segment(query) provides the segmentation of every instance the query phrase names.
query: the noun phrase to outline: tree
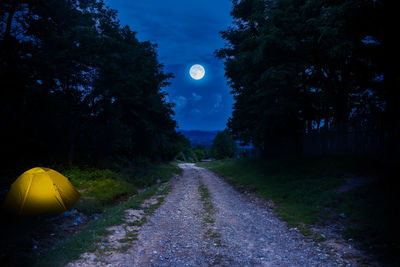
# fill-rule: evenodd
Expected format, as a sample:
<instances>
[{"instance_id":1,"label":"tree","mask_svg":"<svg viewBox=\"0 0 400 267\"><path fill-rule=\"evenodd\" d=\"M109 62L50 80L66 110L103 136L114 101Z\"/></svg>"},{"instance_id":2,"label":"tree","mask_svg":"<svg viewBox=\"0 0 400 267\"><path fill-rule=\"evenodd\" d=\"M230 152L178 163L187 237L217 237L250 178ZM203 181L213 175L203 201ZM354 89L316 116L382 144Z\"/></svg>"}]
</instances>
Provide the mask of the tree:
<instances>
[{"instance_id":1,"label":"tree","mask_svg":"<svg viewBox=\"0 0 400 267\"><path fill-rule=\"evenodd\" d=\"M373 23L380 23L376 16L377 4L373 1L354 0L350 1L260 0L233 1L232 15L234 19L234 25L222 32L222 37L228 41L228 45L216 52L219 57L225 59L225 70L235 101L232 115L227 125L235 138L267 150L268 146L281 142L291 142L297 145L297 152L301 152L301 139L304 134L325 127L338 129L344 132L346 123L356 116L381 112L385 99L378 93L381 82L376 82L376 77L381 72L374 63L376 47L380 45L378 40L368 43L365 38L375 40L377 34Z\"/></svg>"},{"instance_id":2,"label":"tree","mask_svg":"<svg viewBox=\"0 0 400 267\"><path fill-rule=\"evenodd\" d=\"M232 137L229 134L227 130L226 130L219 132L214 139L212 145L210 149L210 152L211 156L217 159L232 157L237 150L236 144Z\"/></svg>"},{"instance_id":3,"label":"tree","mask_svg":"<svg viewBox=\"0 0 400 267\"><path fill-rule=\"evenodd\" d=\"M0 93L0 123L5 128L1 132L0 140L3 153L7 155L8 162L3 162L9 166L21 165L22 167L40 164L44 165L57 163L110 165L116 162L133 162L137 158L146 158L152 160L172 160L179 151L181 139L175 130L177 124L173 119L173 105L166 101L166 94L162 89L173 75L163 72L163 65L157 61L156 45L149 42L140 42L136 37L136 33L126 26L122 27L117 18L117 12L105 6L102 0L7 0L0 3L0 85L2 89Z\"/></svg>"}]
</instances>

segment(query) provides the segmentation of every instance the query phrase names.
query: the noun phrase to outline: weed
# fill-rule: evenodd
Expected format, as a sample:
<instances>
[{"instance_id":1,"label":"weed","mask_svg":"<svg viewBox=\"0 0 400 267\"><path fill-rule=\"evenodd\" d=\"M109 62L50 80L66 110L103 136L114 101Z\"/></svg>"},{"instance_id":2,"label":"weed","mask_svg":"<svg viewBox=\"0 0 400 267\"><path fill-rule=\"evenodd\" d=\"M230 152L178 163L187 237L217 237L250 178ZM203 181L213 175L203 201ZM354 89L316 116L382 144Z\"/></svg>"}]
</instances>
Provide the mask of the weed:
<instances>
[{"instance_id":1,"label":"weed","mask_svg":"<svg viewBox=\"0 0 400 267\"><path fill-rule=\"evenodd\" d=\"M53 247L46 253L36 258L36 266L62 266L69 262L78 258L81 254L89 249L94 252L98 248L97 243L102 240L102 237L108 234L107 227L124 223L125 209L140 208L141 203L158 193L159 185L153 185L144 191L130 198L126 201L116 206L106 207L98 219L90 222L80 232L61 241ZM163 181L168 180L173 174L177 172L177 166L165 164L160 167L158 174L169 175L163 178ZM144 216L137 224L141 225L146 222L146 218ZM133 240L136 236L132 233L125 237ZM165 194L171 189L165 187L161 192ZM129 246L122 246L119 250L129 249Z\"/></svg>"},{"instance_id":2,"label":"weed","mask_svg":"<svg viewBox=\"0 0 400 267\"><path fill-rule=\"evenodd\" d=\"M137 240L138 232L136 231L130 231L126 232L126 237L129 237L135 240Z\"/></svg>"},{"instance_id":3,"label":"weed","mask_svg":"<svg viewBox=\"0 0 400 267\"><path fill-rule=\"evenodd\" d=\"M216 256L215 254L214 260L212 264L213 265L220 265L222 262L223 256L219 254L217 254Z\"/></svg>"},{"instance_id":4,"label":"weed","mask_svg":"<svg viewBox=\"0 0 400 267\"><path fill-rule=\"evenodd\" d=\"M198 166L208 168L218 173L234 186L242 190L255 190L265 198L273 200L276 205L275 209L281 218L286 221L288 225L297 226L303 234L317 240L323 240L318 235L314 236L309 226L327 218L342 220L347 226L343 234L345 238L352 238L359 241L367 247L372 248L384 258L397 253L392 249L399 247L400 231L397 225L397 194L394 186L385 180L379 179L372 183L352 189L344 193L337 193L334 189L346 182L343 178L349 175L360 177L377 176L382 171L379 162L372 159L357 157L333 156L325 157L311 157L295 158L281 157L262 159L236 159L220 160L211 162L197 163ZM340 213L345 214L339 218Z\"/></svg>"},{"instance_id":5,"label":"weed","mask_svg":"<svg viewBox=\"0 0 400 267\"><path fill-rule=\"evenodd\" d=\"M119 239L118 242L122 243L126 243L130 242L134 240L136 240L136 239L128 237L124 237L126 238Z\"/></svg>"},{"instance_id":6,"label":"weed","mask_svg":"<svg viewBox=\"0 0 400 267\"><path fill-rule=\"evenodd\" d=\"M200 195L203 205L204 212L202 213L203 217L203 225L207 227L207 226L214 225L215 221L213 217L215 210L213 205L211 201L210 195L207 187L202 183L200 183L199 187L199 191ZM221 236L219 233L215 232L211 229L209 228L204 234L205 238L213 239L215 245L220 247L222 246L220 238ZM215 261L219 263L220 260ZM218 264L213 264L216 265Z\"/></svg>"},{"instance_id":7,"label":"weed","mask_svg":"<svg viewBox=\"0 0 400 267\"><path fill-rule=\"evenodd\" d=\"M129 226L141 226L145 223L147 222L147 218L145 217L143 217L139 220L138 220L131 222L128 223Z\"/></svg>"},{"instance_id":8,"label":"weed","mask_svg":"<svg viewBox=\"0 0 400 267\"><path fill-rule=\"evenodd\" d=\"M205 234L206 236L212 239L215 239L220 238L221 235L220 234L215 232L210 229L208 229Z\"/></svg>"},{"instance_id":9,"label":"weed","mask_svg":"<svg viewBox=\"0 0 400 267\"><path fill-rule=\"evenodd\" d=\"M207 223L212 224L216 221L208 214L207 213L203 219L204 222Z\"/></svg>"},{"instance_id":10,"label":"weed","mask_svg":"<svg viewBox=\"0 0 400 267\"><path fill-rule=\"evenodd\" d=\"M199 190L200 195L203 203L203 207L206 212L206 213L211 214L215 213L214 212L214 208L210 198L209 192L207 188L204 184L201 183L198 190Z\"/></svg>"},{"instance_id":11,"label":"weed","mask_svg":"<svg viewBox=\"0 0 400 267\"><path fill-rule=\"evenodd\" d=\"M117 249L116 250L122 253L126 252L131 246L131 244L124 244L124 245L120 247Z\"/></svg>"}]
</instances>

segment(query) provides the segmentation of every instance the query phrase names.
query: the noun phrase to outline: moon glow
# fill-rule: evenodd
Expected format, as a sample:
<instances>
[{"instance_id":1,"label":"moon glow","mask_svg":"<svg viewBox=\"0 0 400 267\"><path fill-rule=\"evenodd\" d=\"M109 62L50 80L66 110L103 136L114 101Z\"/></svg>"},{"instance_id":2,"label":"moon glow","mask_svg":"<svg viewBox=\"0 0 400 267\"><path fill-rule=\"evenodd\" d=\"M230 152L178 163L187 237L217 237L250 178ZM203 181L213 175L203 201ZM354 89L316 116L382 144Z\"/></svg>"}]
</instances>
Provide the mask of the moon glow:
<instances>
[{"instance_id":1,"label":"moon glow","mask_svg":"<svg viewBox=\"0 0 400 267\"><path fill-rule=\"evenodd\" d=\"M203 78L205 74L205 70L203 66L198 64L194 64L190 69L189 73L192 78L196 80L199 80Z\"/></svg>"}]
</instances>

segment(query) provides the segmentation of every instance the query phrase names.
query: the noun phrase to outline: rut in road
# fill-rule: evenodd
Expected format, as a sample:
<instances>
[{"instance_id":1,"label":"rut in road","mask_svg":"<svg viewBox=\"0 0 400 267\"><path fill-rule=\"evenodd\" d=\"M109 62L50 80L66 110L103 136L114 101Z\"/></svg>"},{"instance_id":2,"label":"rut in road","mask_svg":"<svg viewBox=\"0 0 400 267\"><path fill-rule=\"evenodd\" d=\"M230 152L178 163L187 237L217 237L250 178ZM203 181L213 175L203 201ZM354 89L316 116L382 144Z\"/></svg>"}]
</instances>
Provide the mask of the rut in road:
<instances>
[{"instance_id":1,"label":"rut in road","mask_svg":"<svg viewBox=\"0 0 400 267\"><path fill-rule=\"evenodd\" d=\"M318 246L305 240L298 232L292 231L269 209L259 201L255 201L236 191L222 179L209 170L197 167L192 164L179 164L183 171L182 175L171 182L172 190L165 199L164 204L152 215L139 231L138 239L130 249L124 253L115 253L98 261L95 265L102 266L342 266L345 262L340 258ZM85 265L81 260L80 265Z\"/></svg>"}]
</instances>

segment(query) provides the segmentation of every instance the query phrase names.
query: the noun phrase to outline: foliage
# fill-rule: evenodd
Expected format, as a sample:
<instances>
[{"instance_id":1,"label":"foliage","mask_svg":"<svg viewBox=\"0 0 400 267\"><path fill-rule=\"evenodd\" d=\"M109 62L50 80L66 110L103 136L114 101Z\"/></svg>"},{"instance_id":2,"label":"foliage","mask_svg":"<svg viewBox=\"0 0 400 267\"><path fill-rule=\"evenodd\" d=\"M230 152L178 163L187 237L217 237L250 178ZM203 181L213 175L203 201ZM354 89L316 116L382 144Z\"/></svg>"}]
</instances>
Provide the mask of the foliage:
<instances>
[{"instance_id":1,"label":"foliage","mask_svg":"<svg viewBox=\"0 0 400 267\"><path fill-rule=\"evenodd\" d=\"M88 196L89 200L93 198L102 204L108 204L120 197L128 195L128 194L137 193L135 186L123 179L122 175L117 173L110 170L80 170L76 168L68 172L68 171L64 173L70 180L73 185L79 190L80 190L83 197L84 198Z\"/></svg>"},{"instance_id":2,"label":"foliage","mask_svg":"<svg viewBox=\"0 0 400 267\"><path fill-rule=\"evenodd\" d=\"M25 169L32 165L52 165L58 163L88 164L110 167L114 162L119 164L130 162L136 158L147 158L151 160L172 160L179 151L176 144L181 139L175 131L176 123L172 118L172 105L166 101L166 94L162 89L173 75L163 72L163 65L157 61L156 45L148 42L140 42L136 37L136 33L127 26L122 27L116 17L118 12L105 6L103 0L54 0L46 1L42 0L26 1L7 0L0 3L0 85L2 89L0 93L0 122L3 127L0 138L3 153L7 155L6 166Z\"/></svg>"},{"instance_id":3,"label":"foliage","mask_svg":"<svg viewBox=\"0 0 400 267\"><path fill-rule=\"evenodd\" d=\"M92 251L96 249L103 236L108 233L107 228L114 225L123 223L123 221L126 209L138 207L143 201L149 198L156 193L157 193L158 185L154 185L141 193L131 198L125 203L113 207L107 208L101 216L96 220L91 221L84 229L75 235L68 238L62 241L55 246L51 248L48 252L43 255L39 255L35 264L38 266L62 266L73 260L77 259L83 253L87 251Z\"/></svg>"},{"instance_id":4,"label":"foliage","mask_svg":"<svg viewBox=\"0 0 400 267\"><path fill-rule=\"evenodd\" d=\"M196 161L207 158L209 153L208 149L204 146L195 146L194 148L193 146L193 151Z\"/></svg>"},{"instance_id":5,"label":"foliage","mask_svg":"<svg viewBox=\"0 0 400 267\"><path fill-rule=\"evenodd\" d=\"M109 169L103 169L89 168L85 169L79 168L75 166L71 166L73 167L68 168L62 172L76 187L80 189L83 188L87 188L87 185L90 185L90 182L94 181L98 181L110 179L115 180L122 180L127 179L123 175Z\"/></svg>"},{"instance_id":6,"label":"foliage","mask_svg":"<svg viewBox=\"0 0 400 267\"><path fill-rule=\"evenodd\" d=\"M158 178L162 182L166 182L174 175L180 173L181 169L174 164L154 164L150 169L142 170L141 174L137 171L138 176L132 178L126 173L119 173L109 170L93 169L81 169L74 167L65 169L61 172L69 178L75 187L79 189L82 195L80 199L73 208L89 216L88 218L98 218L89 222L82 230L79 225L79 232L73 235L66 234L59 230L59 226L54 224L54 221L58 222L63 221L64 216L41 216L18 218L13 218L8 215L2 217L0 231L1 236L0 245L2 252L0 259L2 263L14 266L32 266L33 261L39 258L38 266L63 266L67 262L77 258L81 253L95 248L97 242L107 233L106 228L112 225L121 223L124 216L124 210L128 208L136 208L146 199L150 197L155 193L161 193L156 184ZM149 187L139 193L132 196L142 181L146 181ZM32 250L38 237L46 236L40 239L40 254L37 254L37 250ZM52 238L48 233L57 233ZM90 188L93 192L81 190ZM127 198L127 194L132 197Z\"/></svg>"},{"instance_id":7,"label":"foliage","mask_svg":"<svg viewBox=\"0 0 400 267\"><path fill-rule=\"evenodd\" d=\"M392 46L393 36L385 33L390 24L385 13L393 8L390 1L343 0L339 1L293 0L234 0L232 14L235 23L221 34L228 42L226 47L217 51L217 55L225 60L225 70L235 100L232 116L227 124L234 137L262 148L280 141L292 140L297 146L297 153L301 150L300 141L303 134L330 128L337 128L342 131L347 121L362 119L364 127L368 124L370 117L379 116L398 121L393 115L398 113L398 105L393 104L393 98L398 99L399 80L391 76L395 68L381 63L388 58L383 52L386 48L397 59L399 54Z\"/></svg>"},{"instance_id":8,"label":"foliage","mask_svg":"<svg viewBox=\"0 0 400 267\"><path fill-rule=\"evenodd\" d=\"M301 223L315 223L318 219L319 212L321 212L324 205L330 205L333 201L333 196L330 190L336 186L340 185L343 181L340 177L344 170L337 167L337 161L333 162L327 159L323 160L315 159L311 160L292 158L275 158L273 159L233 159L202 163L198 166L209 168L223 175L224 177L237 186L245 186L246 189L260 192L264 198L271 199L278 204L277 209L282 218L292 225L298 225Z\"/></svg>"},{"instance_id":9,"label":"foliage","mask_svg":"<svg viewBox=\"0 0 400 267\"><path fill-rule=\"evenodd\" d=\"M317 222L333 220L346 225L344 232L345 237L356 239L370 249L385 257L397 255L394 251L398 245L400 233L396 223L396 187L389 180L377 179L372 183L357 187L343 193L337 193L334 189L344 183L343 177L360 177L360 179L373 175L381 171L381 164L375 160L366 158L334 156L336 157L280 158L256 159L234 159L197 163L198 166L209 168L220 174L231 183L243 190L258 191L264 198L274 200L276 210L282 218L291 225L306 226L303 230L307 230L308 226ZM343 217L338 215L344 213Z\"/></svg>"},{"instance_id":10,"label":"foliage","mask_svg":"<svg viewBox=\"0 0 400 267\"><path fill-rule=\"evenodd\" d=\"M126 176L118 172L107 169L98 169L92 168L82 169L74 166L64 170L62 173L66 176L81 194L81 198L75 206L76 209L87 214L100 213L102 212L105 206L112 204L121 198L125 198L133 194L137 193L137 185L128 180Z\"/></svg>"},{"instance_id":11,"label":"foliage","mask_svg":"<svg viewBox=\"0 0 400 267\"><path fill-rule=\"evenodd\" d=\"M91 221L86 227L76 234L59 242L56 246L50 248L48 252L43 255L40 255L36 258L38 266L59 266L78 258L81 254L87 251L96 249L100 240L102 240L102 236L108 233L107 228L114 225L121 224L124 219L126 209L135 209L139 208L141 203L155 194L166 195L169 189L167 186L164 190L159 190L159 184L154 185L159 178L161 182L169 181L173 175L181 172L180 168L173 164L161 164L154 165L152 169L147 171L139 180L147 181L149 186L147 189L128 199L127 201L115 206L107 207L97 220ZM161 204L149 207L148 215ZM107 170L98 172L108 175L106 174L112 174ZM139 179L131 179L136 181ZM114 173L114 175L120 175Z\"/></svg>"},{"instance_id":12,"label":"foliage","mask_svg":"<svg viewBox=\"0 0 400 267\"><path fill-rule=\"evenodd\" d=\"M233 139L226 130L225 130L218 133L213 141L210 151L211 156L217 159L232 157L237 150L237 147L235 142Z\"/></svg>"},{"instance_id":13,"label":"foliage","mask_svg":"<svg viewBox=\"0 0 400 267\"><path fill-rule=\"evenodd\" d=\"M188 162L196 162L207 157L208 156L208 152L206 148L204 146L200 146L192 147L189 139L184 136L183 134L179 133L179 141L175 143L178 147L178 152L175 158L176 160Z\"/></svg>"},{"instance_id":14,"label":"foliage","mask_svg":"<svg viewBox=\"0 0 400 267\"><path fill-rule=\"evenodd\" d=\"M160 164L152 164L143 169L135 170L129 170L127 169L123 172L131 178L128 179L138 187L149 186L157 182L164 182L168 181L173 174L181 173L181 169L176 164L170 163L164 163Z\"/></svg>"}]
</instances>

